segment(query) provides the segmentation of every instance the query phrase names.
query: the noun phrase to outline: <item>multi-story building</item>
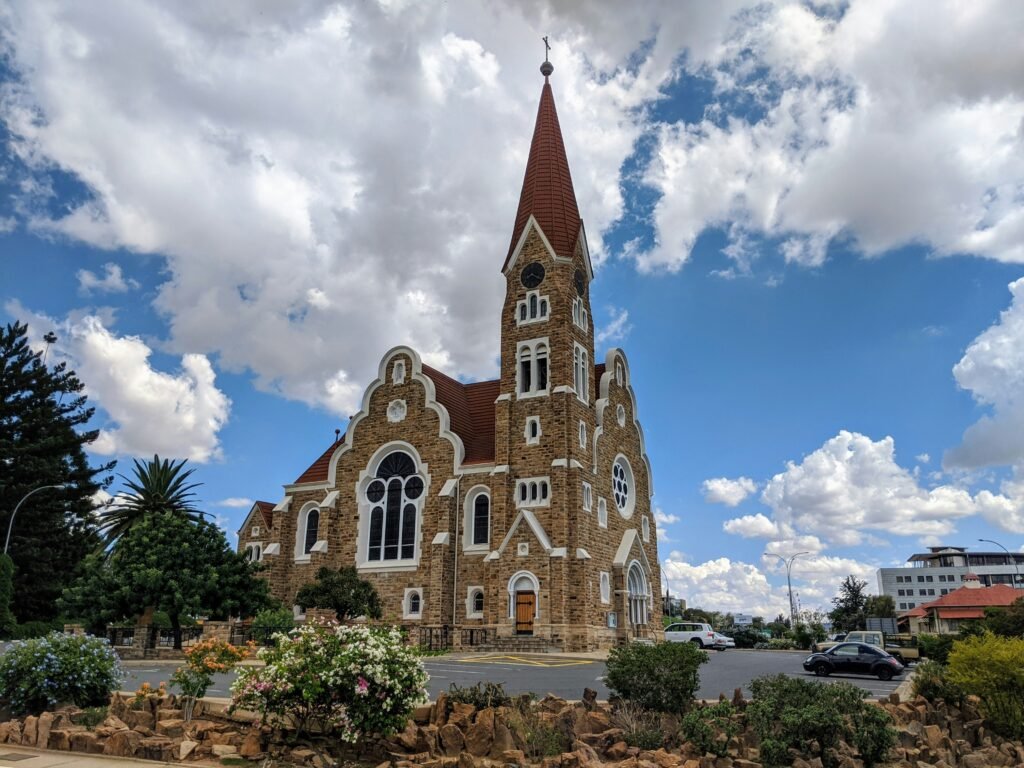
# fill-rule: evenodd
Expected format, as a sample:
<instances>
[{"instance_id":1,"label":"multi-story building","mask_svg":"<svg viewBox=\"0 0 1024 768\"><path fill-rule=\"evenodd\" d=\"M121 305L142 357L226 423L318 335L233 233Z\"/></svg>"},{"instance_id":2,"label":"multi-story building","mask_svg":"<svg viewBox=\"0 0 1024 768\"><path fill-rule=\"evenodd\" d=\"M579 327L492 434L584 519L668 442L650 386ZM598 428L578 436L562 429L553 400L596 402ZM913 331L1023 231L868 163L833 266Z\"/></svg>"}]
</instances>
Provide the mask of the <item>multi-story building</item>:
<instances>
[{"instance_id":1,"label":"multi-story building","mask_svg":"<svg viewBox=\"0 0 1024 768\"><path fill-rule=\"evenodd\" d=\"M940 546L929 548L928 552L914 554L908 560L909 566L878 569L877 576L879 593L893 598L897 611L908 611L952 592L964 585L967 574L976 574L981 586L991 586L999 584L1014 585L1024 588L1024 553L990 552L986 551L970 552L964 547Z\"/></svg>"},{"instance_id":2,"label":"multi-story building","mask_svg":"<svg viewBox=\"0 0 1024 768\"><path fill-rule=\"evenodd\" d=\"M291 606L300 587L312 580L320 567L353 566L381 595L385 619L431 630L446 629L455 640L481 637L519 647L529 642L573 651L609 647L632 637L660 635L662 608L656 525L651 509L651 474L627 359L620 349L609 350L597 365L589 288L594 275L548 77L553 68L545 61L543 89L510 242L495 262L507 285L500 317L500 378L466 384L426 365L416 351L403 345L386 352L347 430L299 477L285 486L283 498L269 510L258 503L239 531L239 550L262 562L273 593Z\"/></svg>"}]
</instances>

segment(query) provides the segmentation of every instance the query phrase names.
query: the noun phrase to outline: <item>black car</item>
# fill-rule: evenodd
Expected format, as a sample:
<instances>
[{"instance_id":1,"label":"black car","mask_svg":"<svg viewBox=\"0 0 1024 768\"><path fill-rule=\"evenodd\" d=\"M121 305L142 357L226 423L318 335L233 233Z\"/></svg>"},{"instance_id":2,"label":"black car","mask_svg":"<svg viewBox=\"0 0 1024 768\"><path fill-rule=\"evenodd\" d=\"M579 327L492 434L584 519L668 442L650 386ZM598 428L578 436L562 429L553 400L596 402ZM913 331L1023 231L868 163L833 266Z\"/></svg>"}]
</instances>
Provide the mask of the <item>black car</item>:
<instances>
[{"instance_id":1,"label":"black car","mask_svg":"<svg viewBox=\"0 0 1024 768\"><path fill-rule=\"evenodd\" d=\"M804 670L820 676L826 676L834 673L843 674L859 674L876 676L882 680L889 680L903 673L904 667L897 659L878 647L857 643L842 643L823 652L811 654L803 663Z\"/></svg>"}]
</instances>

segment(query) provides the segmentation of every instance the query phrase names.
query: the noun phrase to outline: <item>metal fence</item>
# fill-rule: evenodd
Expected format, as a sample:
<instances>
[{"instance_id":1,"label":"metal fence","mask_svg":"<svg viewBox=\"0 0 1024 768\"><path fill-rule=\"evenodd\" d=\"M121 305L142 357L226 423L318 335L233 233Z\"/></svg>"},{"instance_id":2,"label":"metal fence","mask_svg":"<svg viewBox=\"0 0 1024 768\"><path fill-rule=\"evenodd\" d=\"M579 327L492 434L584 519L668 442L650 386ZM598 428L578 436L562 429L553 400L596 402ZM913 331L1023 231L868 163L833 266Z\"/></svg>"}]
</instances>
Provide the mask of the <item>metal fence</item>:
<instances>
[{"instance_id":1,"label":"metal fence","mask_svg":"<svg viewBox=\"0 0 1024 768\"><path fill-rule=\"evenodd\" d=\"M433 627L418 627L418 645L425 650L446 650L451 648L451 628L447 625Z\"/></svg>"},{"instance_id":2,"label":"metal fence","mask_svg":"<svg viewBox=\"0 0 1024 768\"><path fill-rule=\"evenodd\" d=\"M134 645L135 639L135 627L109 627L107 630L107 637L112 647L130 647Z\"/></svg>"},{"instance_id":3,"label":"metal fence","mask_svg":"<svg viewBox=\"0 0 1024 768\"><path fill-rule=\"evenodd\" d=\"M147 637L148 643L145 648L178 648L187 649L199 643L202 639L203 630L201 626L191 627L182 627L177 630L150 626L148 629Z\"/></svg>"},{"instance_id":4,"label":"metal fence","mask_svg":"<svg viewBox=\"0 0 1024 768\"><path fill-rule=\"evenodd\" d=\"M236 625L231 629L231 643L235 645L242 645L252 642L259 646L266 647L273 646L275 642L274 635L280 633L287 634L293 627L292 625L270 626Z\"/></svg>"},{"instance_id":5,"label":"metal fence","mask_svg":"<svg viewBox=\"0 0 1024 768\"><path fill-rule=\"evenodd\" d=\"M482 628L467 628L461 630L461 645L464 647L473 647L488 644L490 637L490 633L488 629Z\"/></svg>"}]
</instances>

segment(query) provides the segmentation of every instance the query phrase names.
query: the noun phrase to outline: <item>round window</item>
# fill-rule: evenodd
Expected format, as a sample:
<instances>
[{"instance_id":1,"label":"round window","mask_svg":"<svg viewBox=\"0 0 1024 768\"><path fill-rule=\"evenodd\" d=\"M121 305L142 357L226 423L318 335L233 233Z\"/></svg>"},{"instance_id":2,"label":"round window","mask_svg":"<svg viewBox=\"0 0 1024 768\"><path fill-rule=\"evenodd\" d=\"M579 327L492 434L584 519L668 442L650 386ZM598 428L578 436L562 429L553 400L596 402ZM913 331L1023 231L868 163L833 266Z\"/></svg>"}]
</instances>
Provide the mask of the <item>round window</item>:
<instances>
[{"instance_id":1,"label":"round window","mask_svg":"<svg viewBox=\"0 0 1024 768\"><path fill-rule=\"evenodd\" d=\"M620 454L613 463L613 493L617 508L622 517L629 518L633 513L635 501L633 474L628 460Z\"/></svg>"}]
</instances>

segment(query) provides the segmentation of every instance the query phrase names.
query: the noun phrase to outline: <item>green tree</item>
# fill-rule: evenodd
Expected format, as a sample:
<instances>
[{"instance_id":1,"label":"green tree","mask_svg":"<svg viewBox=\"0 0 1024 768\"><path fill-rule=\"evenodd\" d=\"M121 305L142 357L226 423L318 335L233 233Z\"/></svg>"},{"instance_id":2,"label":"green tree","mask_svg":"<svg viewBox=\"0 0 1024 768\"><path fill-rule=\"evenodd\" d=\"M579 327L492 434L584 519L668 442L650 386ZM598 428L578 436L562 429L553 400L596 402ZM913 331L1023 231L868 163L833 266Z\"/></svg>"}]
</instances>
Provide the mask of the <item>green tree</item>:
<instances>
[{"instance_id":1,"label":"green tree","mask_svg":"<svg viewBox=\"0 0 1024 768\"><path fill-rule=\"evenodd\" d=\"M154 455L153 459L144 463L134 459L134 479L121 476L130 492L119 496L116 504L109 505L100 515L99 531L103 538L103 547L109 547L147 515L158 513L167 513L181 516L192 521L198 521L201 516L193 504L195 497L194 489L201 484L187 482L195 469L185 470L186 461L174 462Z\"/></svg>"},{"instance_id":2,"label":"green tree","mask_svg":"<svg viewBox=\"0 0 1024 768\"><path fill-rule=\"evenodd\" d=\"M887 595L879 595L877 596L869 596L866 601L864 611L866 617L883 618L896 618L895 602L892 597Z\"/></svg>"},{"instance_id":3,"label":"green tree","mask_svg":"<svg viewBox=\"0 0 1024 768\"><path fill-rule=\"evenodd\" d=\"M371 584L359 578L356 568L348 565L336 571L326 567L321 567L316 574L316 581L306 584L298 591L296 602L305 610L309 608L330 609L336 611L338 620L343 622L350 618L365 616L376 619L381 617L381 604L378 594Z\"/></svg>"},{"instance_id":4,"label":"green tree","mask_svg":"<svg viewBox=\"0 0 1024 768\"><path fill-rule=\"evenodd\" d=\"M11 601L13 594L13 581L14 567L13 562L7 554L0 554L0 637L7 638L12 636L16 623L15 617L10 609Z\"/></svg>"},{"instance_id":5,"label":"green tree","mask_svg":"<svg viewBox=\"0 0 1024 768\"><path fill-rule=\"evenodd\" d=\"M829 614L834 632L846 632L864 627L865 607L868 597L865 593L867 582L859 579L852 575L848 575L841 584L838 595L832 599L833 609Z\"/></svg>"},{"instance_id":6,"label":"green tree","mask_svg":"<svg viewBox=\"0 0 1024 768\"><path fill-rule=\"evenodd\" d=\"M113 622L136 618L150 608L166 612L175 635L175 647L180 647L180 628L187 618L197 616L223 619L229 616L250 616L272 605L265 580L258 577L259 566L232 550L221 529L205 520L194 521L170 511L143 516L132 525L107 554L95 553L88 558L83 576L74 587L65 591L61 604L68 614L84 619L92 629Z\"/></svg>"},{"instance_id":7,"label":"green tree","mask_svg":"<svg viewBox=\"0 0 1024 768\"><path fill-rule=\"evenodd\" d=\"M986 617L984 623L985 628L997 635L1009 638L1014 637L1024 637L1024 596L1006 608L998 607L992 607L985 609Z\"/></svg>"},{"instance_id":8,"label":"green tree","mask_svg":"<svg viewBox=\"0 0 1024 768\"><path fill-rule=\"evenodd\" d=\"M73 582L83 558L98 545L93 496L113 479L109 475L115 463L90 466L84 449L98 438L98 430L86 428L95 410L87 405L82 383L64 362L48 368L41 353L30 349L25 324L16 323L0 328L0 517L0 535L5 535L15 506L31 491L45 485L66 485L63 490L47 490L33 495L19 510L11 528L9 552L14 564L12 610L19 622L52 621L56 616L56 601L63 589Z\"/></svg>"}]
</instances>

